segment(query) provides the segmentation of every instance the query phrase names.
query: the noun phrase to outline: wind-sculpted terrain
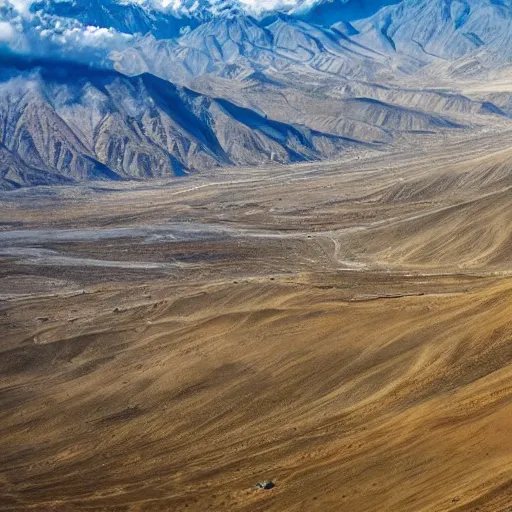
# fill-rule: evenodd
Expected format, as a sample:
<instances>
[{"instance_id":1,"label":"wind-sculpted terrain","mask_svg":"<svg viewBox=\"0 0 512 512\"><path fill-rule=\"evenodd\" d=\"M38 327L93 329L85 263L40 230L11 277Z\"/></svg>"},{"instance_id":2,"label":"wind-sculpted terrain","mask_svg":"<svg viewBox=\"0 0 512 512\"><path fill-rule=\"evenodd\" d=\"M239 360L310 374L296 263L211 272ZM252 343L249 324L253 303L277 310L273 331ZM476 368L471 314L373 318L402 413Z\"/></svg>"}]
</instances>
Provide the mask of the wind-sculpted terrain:
<instances>
[{"instance_id":1,"label":"wind-sculpted terrain","mask_svg":"<svg viewBox=\"0 0 512 512\"><path fill-rule=\"evenodd\" d=\"M7 511L351 511L470 511L503 512L512 506L512 187L510 130L505 129L451 137L427 135L420 146L350 154L337 161L254 168L218 168L207 175L161 181L22 189L1 194L0 259L0 509ZM257 482L273 481L273 489L256 489Z\"/></svg>"}]
</instances>

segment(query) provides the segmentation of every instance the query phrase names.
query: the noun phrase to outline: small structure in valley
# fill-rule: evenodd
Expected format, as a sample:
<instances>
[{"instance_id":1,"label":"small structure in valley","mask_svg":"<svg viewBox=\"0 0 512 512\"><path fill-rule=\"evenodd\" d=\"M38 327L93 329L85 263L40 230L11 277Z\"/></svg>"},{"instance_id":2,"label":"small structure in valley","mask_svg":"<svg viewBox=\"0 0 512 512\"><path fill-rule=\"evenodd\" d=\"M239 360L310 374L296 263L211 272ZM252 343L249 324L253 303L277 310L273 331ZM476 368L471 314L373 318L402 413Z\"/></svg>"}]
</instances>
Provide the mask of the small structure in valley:
<instances>
[{"instance_id":1,"label":"small structure in valley","mask_svg":"<svg viewBox=\"0 0 512 512\"><path fill-rule=\"evenodd\" d=\"M256 484L256 488L267 490L273 489L275 486L275 484L271 481L261 481L263 482L259 482Z\"/></svg>"}]
</instances>

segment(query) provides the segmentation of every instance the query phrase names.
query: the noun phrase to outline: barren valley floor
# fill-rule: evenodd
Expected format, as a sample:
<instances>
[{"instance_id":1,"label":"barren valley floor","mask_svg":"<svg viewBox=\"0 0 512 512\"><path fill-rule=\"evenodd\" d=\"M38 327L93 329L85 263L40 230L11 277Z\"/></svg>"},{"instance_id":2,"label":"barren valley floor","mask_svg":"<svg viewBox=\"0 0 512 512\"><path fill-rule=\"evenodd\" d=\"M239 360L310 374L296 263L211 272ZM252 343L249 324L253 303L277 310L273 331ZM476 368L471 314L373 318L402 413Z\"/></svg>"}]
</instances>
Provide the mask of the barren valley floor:
<instances>
[{"instance_id":1,"label":"barren valley floor","mask_svg":"<svg viewBox=\"0 0 512 512\"><path fill-rule=\"evenodd\" d=\"M353 155L331 163L219 171L209 179L190 177L171 182L26 189L0 195L0 326L0 509L7 511L368 511L506 511L512 504L512 185L510 131L455 141L435 141L427 148ZM277 485L271 490L256 490L255 483L270 479Z\"/></svg>"}]
</instances>

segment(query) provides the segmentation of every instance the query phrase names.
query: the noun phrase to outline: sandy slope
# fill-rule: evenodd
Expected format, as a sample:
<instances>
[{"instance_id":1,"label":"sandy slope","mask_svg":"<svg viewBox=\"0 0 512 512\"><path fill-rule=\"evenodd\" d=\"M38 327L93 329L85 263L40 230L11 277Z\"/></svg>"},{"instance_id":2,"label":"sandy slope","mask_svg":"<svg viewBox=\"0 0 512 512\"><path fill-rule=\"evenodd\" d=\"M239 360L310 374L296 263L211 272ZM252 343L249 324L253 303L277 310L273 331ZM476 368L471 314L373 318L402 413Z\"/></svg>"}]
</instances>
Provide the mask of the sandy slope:
<instances>
[{"instance_id":1,"label":"sandy slope","mask_svg":"<svg viewBox=\"0 0 512 512\"><path fill-rule=\"evenodd\" d=\"M269 511L504 511L512 504L512 370L512 282L510 278L510 202L508 152L501 151L510 133L492 137L431 147L427 155L415 150L332 163L322 166L308 165L219 173L209 182L189 180L177 184L142 187L43 189L0 196L2 212L0 268L0 411L0 509L22 511ZM253 486L262 479L274 479L276 488L259 492Z\"/></svg>"},{"instance_id":2,"label":"sandy slope","mask_svg":"<svg viewBox=\"0 0 512 512\"><path fill-rule=\"evenodd\" d=\"M166 300L144 300L140 288L128 294L140 297L137 305L122 292L104 291L71 299L26 302L11 314L15 325L0 368L10 384L2 393L3 408L10 413L1 421L3 478L2 507L24 509L38 502L40 510L130 505L129 510L340 510L473 510L481 502L485 510L499 510L511 500L507 485L512 467L509 431L512 421L510 402L512 305L510 281L470 285L462 283L446 294L436 294L442 283L423 285L422 296L353 301L346 295L351 283L333 275L334 289L318 289L310 283L273 283L217 284L184 290L162 287L157 294ZM53 318L42 326L23 325L34 309ZM269 493L251 490L256 480L274 478L278 486ZM129 301L118 314L106 308ZM76 309L76 321L65 308Z\"/></svg>"}]
</instances>

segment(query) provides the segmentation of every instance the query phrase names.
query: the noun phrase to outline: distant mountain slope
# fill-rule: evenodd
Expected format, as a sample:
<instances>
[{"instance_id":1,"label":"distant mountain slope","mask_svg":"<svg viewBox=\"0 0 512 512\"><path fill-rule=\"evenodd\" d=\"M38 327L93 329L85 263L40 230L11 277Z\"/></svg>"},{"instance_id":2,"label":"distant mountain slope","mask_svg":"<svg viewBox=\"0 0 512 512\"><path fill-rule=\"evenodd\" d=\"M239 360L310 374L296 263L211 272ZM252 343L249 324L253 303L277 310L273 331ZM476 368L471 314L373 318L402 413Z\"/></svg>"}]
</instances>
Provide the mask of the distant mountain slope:
<instances>
[{"instance_id":1,"label":"distant mountain slope","mask_svg":"<svg viewBox=\"0 0 512 512\"><path fill-rule=\"evenodd\" d=\"M354 78L384 81L396 81L434 62L440 63L474 56L482 62L490 61L494 67L512 62L512 2L508 0L347 0L321 3L309 11L290 15L277 13L260 19L241 13L210 17L198 24L190 23L191 31L180 37L161 38L157 29L148 38L137 39L127 52L116 52L112 56L120 71L135 74L147 70L174 80L185 81L209 73L227 77L235 66L240 74L243 70L258 71L273 69L285 72L291 66L302 65L322 73ZM174 57L176 65L171 70L164 64Z\"/></svg>"},{"instance_id":2,"label":"distant mountain slope","mask_svg":"<svg viewBox=\"0 0 512 512\"><path fill-rule=\"evenodd\" d=\"M402 2L383 8L367 19L356 20L353 24L357 32L353 39L364 44L371 44L375 50L414 57L426 62L434 60L454 60L483 50L501 53L501 61L509 61L512 57L512 48L510 44L510 36L512 28L512 2L508 0L402 0Z\"/></svg>"},{"instance_id":3,"label":"distant mountain slope","mask_svg":"<svg viewBox=\"0 0 512 512\"><path fill-rule=\"evenodd\" d=\"M477 127L512 118L512 95L498 89L480 95L456 86L460 81L508 79L512 68L512 0L340 0L301 3L301 10L284 3L277 10L245 8L238 1L196 3L190 0L159 8L156 2L37 0L20 15L23 2L4 2L0 7L0 18L5 19L0 36L0 186L7 188L29 184L79 180L144 178L179 175L226 165L259 165L270 162L285 163L334 157L353 144L386 145L413 134Z\"/></svg>"},{"instance_id":4,"label":"distant mountain slope","mask_svg":"<svg viewBox=\"0 0 512 512\"><path fill-rule=\"evenodd\" d=\"M166 9L156 8L157 1L121 2L117 0L87 0L78 2L70 0L37 0L30 5L30 16L20 16L15 7L26 4L19 1L0 5L0 14L17 30L30 31L31 51L38 55L41 50L51 52L51 57L69 59L68 45L72 43L76 58L86 62L102 63L109 53L121 72L138 75L153 65L156 70L147 70L163 77L163 68L173 68L171 79L182 82L209 72L226 77L230 66L258 72L269 68L285 70L291 65L303 65L325 73L367 79L389 79L398 73L407 75L432 62L459 59L477 54L489 57L494 65L511 63L512 0L331 0L301 3L302 9L293 9L292 2L264 3L251 10L248 2L226 1L194 1L164 2ZM19 51L27 51L19 41L13 46ZM165 66L169 59L173 59L173 66ZM79 33L84 34L81 48Z\"/></svg>"},{"instance_id":5,"label":"distant mountain slope","mask_svg":"<svg viewBox=\"0 0 512 512\"><path fill-rule=\"evenodd\" d=\"M41 169L36 169L29 166L19 157L10 151L4 146L0 144L0 190L10 190L18 188L21 186L38 185L58 185L68 184L73 181L58 174L49 172Z\"/></svg>"},{"instance_id":6,"label":"distant mountain slope","mask_svg":"<svg viewBox=\"0 0 512 512\"><path fill-rule=\"evenodd\" d=\"M2 69L0 87L0 142L3 153L0 186L10 188L17 185L47 183L56 181L161 177L206 169L220 165L255 165L267 162L288 162L317 159L339 153L348 143L341 137L269 119L258 113L225 100L201 95L148 74L130 78L115 72L96 70L85 66L12 60ZM43 171L39 180L36 169Z\"/></svg>"},{"instance_id":7,"label":"distant mountain slope","mask_svg":"<svg viewBox=\"0 0 512 512\"><path fill-rule=\"evenodd\" d=\"M198 76L206 74L229 77L270 69L286 72L290 67L301 66L313 69L321 73L338 75L364 79L373 79L381 73L386 73L389 67L389 57L349 38L336 29L318 27L289 17L279 16L271 23L266 24L252 17L239 15L212 19L179 38L170 40L158 40L151 35L141 39L127 50L110 54L118 70L129 75L148 71L165 78L186 83ZM172 67L168 65L170 58L175 63Z\"/></svg>"}]
</instances>

